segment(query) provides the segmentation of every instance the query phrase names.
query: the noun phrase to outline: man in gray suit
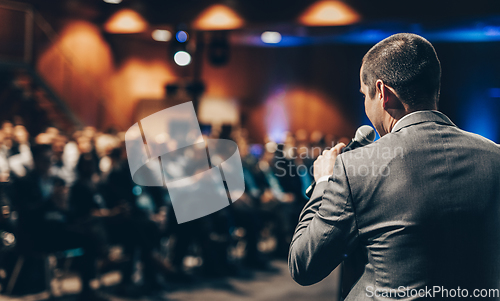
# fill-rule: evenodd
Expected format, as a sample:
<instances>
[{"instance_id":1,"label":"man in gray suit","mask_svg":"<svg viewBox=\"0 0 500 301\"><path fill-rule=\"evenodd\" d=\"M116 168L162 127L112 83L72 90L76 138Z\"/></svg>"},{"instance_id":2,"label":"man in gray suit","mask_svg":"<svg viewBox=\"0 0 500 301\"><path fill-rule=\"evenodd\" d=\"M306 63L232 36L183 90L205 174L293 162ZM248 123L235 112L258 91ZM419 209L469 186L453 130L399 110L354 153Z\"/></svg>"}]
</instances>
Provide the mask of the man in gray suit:
<instances>
[{"instance_id":1,"label":"man in gray suit","mask_svg":"<svg viewBox=\"0 0 500 301\"><path fill-rule=\"evenodd\" d=\"M366 257L366 262L362 262L360 277L351 288L346 300L438 299L459 298L466 300L478 297L482 300L500 300L500 148L494 143L482 137L459 129L443 114L437 111L440 86L441 67L433 46L422 37L412 34L396 34L378 43L364 57L360 73L361 93L365 95L365 111L382 138L370 145L341 154L342 143L325 152L314 163L314 176L317 184L310 200L303 210L290 247L289 266L293 279L301 285L310 285L321 281L347 257L360 250Z\"/></svg>"}]
</instances>

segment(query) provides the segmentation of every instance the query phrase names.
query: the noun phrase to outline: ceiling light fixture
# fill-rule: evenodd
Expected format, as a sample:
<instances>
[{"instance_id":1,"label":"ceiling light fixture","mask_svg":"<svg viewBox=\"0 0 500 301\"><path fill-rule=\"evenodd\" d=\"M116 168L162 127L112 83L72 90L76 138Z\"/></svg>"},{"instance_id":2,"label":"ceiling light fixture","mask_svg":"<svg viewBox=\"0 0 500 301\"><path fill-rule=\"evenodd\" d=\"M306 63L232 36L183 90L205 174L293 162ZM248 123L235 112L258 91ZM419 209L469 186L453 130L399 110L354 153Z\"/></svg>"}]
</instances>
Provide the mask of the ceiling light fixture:
<instances>
[{"instance_id":1,"label":"ceiling light fixture","mask_svg":"<svg viewBox=\"0 0 500 301\"><path fill-rule=\"evenodd\" d=\"M170 31L162 29L157 29L152 32L152 37L155 41L166 42L171 40L172 36L172 35L170 32Z\"/></svg>"},{"instance_id":2,"label":"ceiling light fixture","mask_svg":"<svg viewBox=\"0 0 500 301\"><path fill-rule=\"evenodd\" d=\"M261 34L261 39L264 43L271 44L276 44L280 42L282 38L281 34L278 32L270 31L266 31Z\"/></svg>"},{"instance_id":3,"label":"ceiling light fixture","mask_svg":"<svg viewBox=\"0 0 500 301\"><path fill-rule=\"evenodd\" d=\"M117 33L121 34L138 33L143 32L148 26L147 22L144 19L140 14L130 9L122 9L111 16L104 26L105 30L110 33Z\"/></svg>"},{"instance_id":4,"label":"ceiling light fixture","mask_svg":"<svg viewBox=\"0 0 500 301\"><path fill-rule=\"evenodd\" d=\"M175 63L180 66L184 66L188 65L191 61L191 56L188 52L184 51L179 51L175 53L174 58Z\"/></svg>"},{"instance_id":5,"label":"ceiling light fixture","mask_svg":"<svg viewBox=\"0 0 500 301\"><path fill-rule=\"evenodd\" d=\"M311 5L299 18L300 23L307 26L334 26L349 25L358 22L361 18L356 11L342 1L332 0L320 0Z\"/></svg>"},{"instance_id":6,"label":"ceiling light fixture","mask_svg":"<svg viewBox=\"0 0 500 301\"><path fill-rule=\"evenodd\" d=\"M181 43L182 43L186 42L189 38L189 34L185 31L181 31L183 30L176 32L176 40Z\"/></svg>"},{"instance_id":7,"label":"ceiling light fixture","mask_svg":"<svg viewBox=\"0 0 500 301\"><path fill-rule=\"evenodd\" d=\"M244 20L234 11L230 8L224 5L216 4L211 6L206 9L197 17L193 23L193 29L211 31L216 30L232 30L240 28L244 25Z\"/></svg>"}]
</instances>

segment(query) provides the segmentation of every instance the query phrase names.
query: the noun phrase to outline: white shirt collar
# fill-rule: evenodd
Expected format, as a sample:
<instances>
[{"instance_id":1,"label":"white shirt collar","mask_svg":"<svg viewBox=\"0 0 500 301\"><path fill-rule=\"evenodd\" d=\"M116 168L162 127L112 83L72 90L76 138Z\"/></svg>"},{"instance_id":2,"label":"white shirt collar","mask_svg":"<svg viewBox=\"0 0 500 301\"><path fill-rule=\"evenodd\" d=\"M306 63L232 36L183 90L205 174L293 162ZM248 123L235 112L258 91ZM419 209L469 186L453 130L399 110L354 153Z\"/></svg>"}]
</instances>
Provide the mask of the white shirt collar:
<instances>
[{"instance_id":1,"label":"white shirt collar","mask_svg":"<svg viewBox=\"0 0 500 301\"><path fill-rule=\"evenodd\" d=\"M401 121L407 117L416 113L429 111L432 112L439 112L436 110L423 110L419 111L416 111L408 114L404 116L396 122L391 130L391 133L395 131L394 130L398 127L397 126Z\"/></svg>"}]
</instances>

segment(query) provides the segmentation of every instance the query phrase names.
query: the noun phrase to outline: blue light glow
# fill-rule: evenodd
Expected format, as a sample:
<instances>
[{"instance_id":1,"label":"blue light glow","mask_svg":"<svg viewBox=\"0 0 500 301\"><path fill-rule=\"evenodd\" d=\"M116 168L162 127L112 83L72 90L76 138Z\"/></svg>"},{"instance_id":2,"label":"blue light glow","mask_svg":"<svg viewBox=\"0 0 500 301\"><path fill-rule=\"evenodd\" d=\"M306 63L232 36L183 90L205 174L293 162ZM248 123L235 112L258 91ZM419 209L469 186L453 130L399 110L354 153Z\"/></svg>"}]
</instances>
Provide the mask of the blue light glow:
<instances>
[{"instance_id":1,"label":"blue light glow","mask_svg":"<svg viewBox=\"0 0 500 301\"><path fill-rule=\"evenodd\" d=\"M132 190L133 194L137 196L141 195L142 193L142 188L139 186L134 186Z\"/></svg>"},{"instance_id":2,"label":"blue light glow","mask_svg":"<svg viewBox=\"0 0 500 301\"><path fill-rule=\"evenodd\" d=\"M188 36L187 32L183 31L178 31L176 35L176 38L178 42L183 43L187 41L188 40Z\"/></svg>"},{"instance_id":3,"label":"blue light glow","mask_svg":"<svg viewBox=\"0 0 500 301\"><path fill-rule=\"evenodd\" d=\"M500 88L491 88L489 91L489 96L492 98L500 98Z\"/></svg>"},{"instance_id":4,"label":"blue light glow","mask_svg":"<svg viewBox=\"0 0 500 301\"><path fill-rule=\"evenodd\" d=\"M259 158L261 157L264 151L264 149L262 145L260 144L252 144L250 147L250 152L254 157Z\"/></svg>"},{"instance_id":5,"label":"blue light glow","mask_svg":"<svg viewBox=\"0 0 500 301\"><path fill-rule=\"evenodd\" d=\"M351 44L375 44L384 39L399 31L388 31L376 29L369 29L367 30L359 31L347 33L340 36L335 39L337 42Z\"/></svg>"},{"instance_id":6,"label":"blue light glow","mask_svg":"<svg viewBox=\"0 0 500 301\"><path fill-rule=\"evenodd\" d=\"M488 26L481 28L457 28L438 31L426 33L424 36L432 42L438 41L441 42L485 42L500 41L500 27L492 26Z\"/></svg>"},{"instance_id":7,"label":"blue light glow","mask_svg":"<svg viewBox=\"0 0 500 301\"><path fill-rule=\"evenodd\" d=\"M272 141L279 143L284 141L284 135L289 129L289 124L288 115L286 111L286 107L285 100L286 91L282 88L278 88L266 101L265 106L266 111L265 114L265 120L266 130L269 137Z\"/></svg>"},{"instance_id":8,"label":"blue light glow","mask_svg":"<svg viewBox=\"0 0 500 301\"><path fill-rule=\"evenodd\" d=\"M496 99L485 97L475 98L463 107L464 125L464 130L478 134L493 141L497 142L498 134L498 123L496 115Z\"/></svg>"},{"instance_id":9,"label":"blue light glow","mask_svg":"<svg viewBox=\"0 0 500 301\"><path fill-rule=\"evenodd\" d=\"M329 44L374 44L393 34L400 32L411 32L419 34L432 42L491 42L500 41L500 17L491 17L479 19L464 21L449 27L431 28L425 24L397 22L392 21L365 23L346 27L340 32L323 35L285 34L281 32L282 40L275 44L267 44L262 41L260 35L251 34L237 37L236 40L240 44L264 47L290 47L310 45Z\"/></svg>"}]
</instances>

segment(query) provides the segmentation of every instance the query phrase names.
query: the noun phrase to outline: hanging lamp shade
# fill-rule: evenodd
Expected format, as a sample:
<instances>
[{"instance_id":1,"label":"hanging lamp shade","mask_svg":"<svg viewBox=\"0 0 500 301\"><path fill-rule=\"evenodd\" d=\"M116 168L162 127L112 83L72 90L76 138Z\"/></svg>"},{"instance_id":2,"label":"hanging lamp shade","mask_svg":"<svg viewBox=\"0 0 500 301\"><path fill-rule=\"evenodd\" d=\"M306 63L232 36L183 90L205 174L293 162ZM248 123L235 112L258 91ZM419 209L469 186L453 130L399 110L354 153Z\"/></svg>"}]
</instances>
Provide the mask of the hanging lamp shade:
<instances>
[{"instance_id":1,"label":"hanging lamp shade","mask_svg":"<svg viewBox=\"0 0 500 301\"><path fill-rule=\"evenodd\" d=\"M193 28L200 30L210 31L219 30L232 30L240 28L244 25L244 21L235 11L228 7L220 4L216 4L209 7L200 13L193 23Z\"/></svg>"},{"instance_id":2,"label":"hanging lamp shade","mask_svg":"<svg viewBox=\"0 0 500 301\"><path fill-rule=\"evenodd\" d=\"M105 24L104 27L105 30L110 33L126 34L135 33L139 33L145 31L148 26L147 21L138 13L133 10L129 9L122 9L117 12L111 16Z\"/></svg>"},{"instance_id":3,"label":"hanging lamp shade","mask_svg":"<svg viewBox=\"0 0 500 301\"><path fill-rule=\"evenodd\" d=\"M304 11L304 13L299 17L299 21L302 25L311 26L338 26L354 24L361 19L360 15L353 9L344 2L335 0L321 0L314 3Z\"/></svg>"}]
</instances>

